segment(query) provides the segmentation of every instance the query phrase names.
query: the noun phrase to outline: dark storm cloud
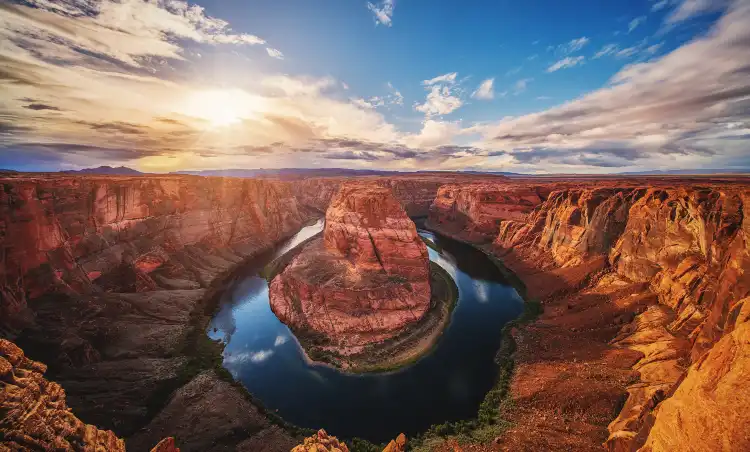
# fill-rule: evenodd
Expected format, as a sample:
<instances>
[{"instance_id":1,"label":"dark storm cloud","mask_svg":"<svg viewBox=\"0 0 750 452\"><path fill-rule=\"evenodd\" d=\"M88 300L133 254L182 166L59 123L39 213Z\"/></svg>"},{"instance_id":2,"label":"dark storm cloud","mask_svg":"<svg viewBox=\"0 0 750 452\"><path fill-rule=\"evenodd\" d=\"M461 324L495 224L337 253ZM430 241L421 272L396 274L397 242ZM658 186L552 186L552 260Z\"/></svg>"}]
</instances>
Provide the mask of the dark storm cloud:
<instances>
[{"instance_id":1,"label":"dark storm cloud","mask_svg":"<svg viewBox=\"0 0 750 452\"><path fill-rule=\"evenodd\" d=\"M119 121L109 122L98 122L80 121L77 123L90 127L91 129L103 132L128 134L129 135L143 135L149 132L150 127L132 123Z\"/></svg>"},{"instance_id":2,"label":"dark storm cloud","mask_svg":"<svg viewBox=\"0 0 750 452\"><path fill-rule=\"evenodd\" d=\"M126 147L110 147L79 144L63 143L39 143L31 142L29 143L24 143L4 145L0 149L5 151L16 150L39 156L49 156L52 158L64 159L66 155L79 155L93 157L104 160L133 160L152 155L164 155L164 151L160 150L139 149Z\"/></svg>"},{"instance_id":3,"label":"dark storm cloud","mask_svg":"<svg viewBox=\"0 0 750 452\"><path fill-rule=\"evenodd\" d=\"M57 107L49 105L38 103L31 103L33 104L26 105L22 108L39 111L44 110L57 111L61 111L61 109Z\"/></svg>"}]
</instances>

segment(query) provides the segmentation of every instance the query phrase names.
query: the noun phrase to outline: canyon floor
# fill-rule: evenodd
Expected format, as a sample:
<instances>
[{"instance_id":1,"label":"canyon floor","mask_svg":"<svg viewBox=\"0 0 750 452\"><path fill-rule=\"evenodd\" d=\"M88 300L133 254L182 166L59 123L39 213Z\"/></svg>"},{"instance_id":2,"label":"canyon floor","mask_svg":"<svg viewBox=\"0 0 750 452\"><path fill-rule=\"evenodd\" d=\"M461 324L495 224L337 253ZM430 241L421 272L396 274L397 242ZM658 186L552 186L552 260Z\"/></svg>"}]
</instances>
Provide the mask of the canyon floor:
<instances>
[{"instance_id":1,"label":"canyon floor","mask_svg":"<svg viewBox=\"0 0 750 452\"><path fill-rule=\"evenodd\" d=\"M481 248L517 278L526 301L544 307L538 318L506 330L513 346L508 375L500 379L475 420L452 428L435 428L410 444L418 450L493 450L730 451L750 450L750 399L745 386L750 373L750 181L743 178L509 178L445 174L420 177L369 178L368 182L390 189L410 217L427 217L427 228ZM24 349L29 361L10 341L1 343L4 419L0 425L0 450L62 449L147 450L171 436L182 450L288 451L311 433L294 428L266 410L222 369L220 349L205 336L205 326L226 283L249 260L271 249L312 218L320 217L346 179L326 178L297 181L248 180L178 176L103 177L21 175L4 178L0 209L4 255L0 269L2 336ZM41 425L60 425L64 416L70 429L44 429Z\"/></svg>"}]
</instances>

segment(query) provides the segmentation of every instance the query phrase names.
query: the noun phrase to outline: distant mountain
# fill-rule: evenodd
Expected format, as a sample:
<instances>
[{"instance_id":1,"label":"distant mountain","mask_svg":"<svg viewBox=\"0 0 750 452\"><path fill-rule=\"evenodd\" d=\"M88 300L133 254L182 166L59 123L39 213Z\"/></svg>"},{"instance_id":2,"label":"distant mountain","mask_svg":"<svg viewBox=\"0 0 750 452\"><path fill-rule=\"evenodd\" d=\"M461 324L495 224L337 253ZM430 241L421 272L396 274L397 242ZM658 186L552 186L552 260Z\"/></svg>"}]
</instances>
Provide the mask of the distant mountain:
<instances>
[{"instance_id":1,"label":"distant mountain","mask_svg":"<svg viewBox=\"0 0 750 452\"><path fill-rule=\"evenodd\" d=\"M145 173L123 166L118 167L104 166L100 166L100 167L77 170L62 171L62 173L67 174L82 174L89 175L87 174L100 175L141 175Z\"/></svg>"},{"instance_id":2,"label":"distant mountain","mask_svg":"<svg viewBox=\"0 0 750 452\"><path fill-rule=\"evenodd\" d=\"M459 171L463 174L489 175L497 175L511 177L528 177L528 174L512 172L502 171L481 171L471 170L469 171Z\"/></svg>"},{"instance_id":3,"label":"distant mountain","mask_svg":"<svg viewBox=\"0 0 750 452\"><path fill-rule=\"evenodd\" d=\"M345 177L396 174L397 172L391 171L369 170L363 170L336 168L297 168L265 169L262 168L258 169L230 169L210 170L188 171L179 171L171 174L229 177L252 178L272 178L293 179L319 177Z\"/></svg>"},{"instance_id":4,"label":"distant mountain","mask_svg":"<svg viewBox=\"0 0 750 452\"><path fill-rule=\"evenodd\" d=\"M470 174L490 176L524 176L520 173L500 172L462 171L408 171L376 170L333 168L293 168L261 169L228 169L212 170L178 171L170 174L227 177L255 178L295 179L325 177L350 177L373 176L418 175L465 174Z\"/></svg>"},{"instance_id":5,"label":"distant mountain","mask_svg":"<svg viewBox=\"0 0 750 452\"><path fill-rule=\"evenodd\" d=\"M723 174L750 174L750 168L746 169L686 169L664 170L655 170L635 172L627 172L617 173L620 175L710 175L714 174L718 175Z\"/></svg>"}]
</instances>

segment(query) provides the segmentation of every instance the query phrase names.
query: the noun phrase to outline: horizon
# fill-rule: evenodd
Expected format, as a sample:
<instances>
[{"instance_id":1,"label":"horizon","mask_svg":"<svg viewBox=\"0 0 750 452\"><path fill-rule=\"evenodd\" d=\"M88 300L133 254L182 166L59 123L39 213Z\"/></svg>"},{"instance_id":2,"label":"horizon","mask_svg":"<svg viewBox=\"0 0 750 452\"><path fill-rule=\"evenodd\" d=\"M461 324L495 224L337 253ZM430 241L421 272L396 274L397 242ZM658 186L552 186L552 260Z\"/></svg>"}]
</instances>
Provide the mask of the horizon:
<instances>
[{"instance_id":1,"label":"horizon","mask_svg":"<svg viewBox=\"0 0 750 452\"><path fill-rule=\"evenodd\" d=\"M459 5L444 1L396 0L312 3L301 0L274 2L147 0L60 2L29 0L0 4L1 57L4 67L0 75L0 168L24 172L51 172L120 165L146 173L267 169L506 172L528 175L612 175L649 171L750 171L750 77L750 0L643 0L603 4L595 0L568 2L541 1L538 7L512 2L475 1Z\"/></svg>"}]
</instances>

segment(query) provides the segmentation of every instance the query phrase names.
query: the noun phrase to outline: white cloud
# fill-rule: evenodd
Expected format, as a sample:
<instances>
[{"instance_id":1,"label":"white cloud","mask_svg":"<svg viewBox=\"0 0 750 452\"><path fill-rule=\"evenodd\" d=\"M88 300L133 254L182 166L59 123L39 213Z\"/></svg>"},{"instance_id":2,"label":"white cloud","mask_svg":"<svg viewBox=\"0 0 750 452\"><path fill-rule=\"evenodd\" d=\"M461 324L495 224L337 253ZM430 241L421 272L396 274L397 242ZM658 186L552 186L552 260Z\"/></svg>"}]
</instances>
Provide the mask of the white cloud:
<instances>
[{"instance_id":1,"label":"white cloud","mask_svg":"<svg viewBox=\"0 0 750 452\"><path fill-rule=\"evenodd\" d=\"M449 86L431 86L425 103L416 106L415 109L423 113L428 117L438 115L446 115L458 109L463 105L463 101L453 93L453 89Z\"/></svg>"},{"instance_id":2,"label":"white cloud","mask_svg":"<svg viewBox=\"0 0 750 452\"><path fill-rule=\"evenodd\" d=\"M460 123L453 121L441 121L428 119L423 122L421 131L418 134L409 136L405 138L405 143L409 146L417 148L425 148L437 146L451 142L451 140L461 132Z\"/></svg>"},{"instance_id":3,"label":"white cloud","mask_svg":"<svg viewBox=\"0 0 750 452\"><path fill-rule=\"evenodd\" d=\"M645 51L647 54L651 55L655 54L663 47L663 43L657 43L646 48Z\"/></svg>"},{"instance_id":4,"label":"white cloud","mask_svg":"<svg viewBox=\"0 0 750 452\"><path fill-rule=\"evenodd\" d=\"M724 9L730 2L727 0L682 0L675 10L668 16L666 20L668 24L675 24L699 15Z\"/></svg>"},{"instance_id":5,"label":"white cloud","mask_svg":"<svg viewBox=\"0 0 750 452\"><path fill-rule=\"evenodd\" d=\"M403 96L389 81L386 85L388 90L387 94L380 96L373 96L368 99L358 98L352 98L351 101L356 105L362 108L369 109L374 109L380 107L403 106Z\"/></svg>"},{"instance_id":6,"label":"white cloud","mask_svg":"<svg viewBox=\"0 0 750 452\"><path fill-rule=\"evenodd\" d=\"M376 24L381 24L388 27L391 27L393 14L395 5L394 6L395 0L384 0L377 5L369 2L367 3L367 7L374 15L375 20Z\"/></svg>"},{"instance_id":7,"label":"white cloud","mask_svg":"<svg viewBox=\"0 0 750 452\"><path fill-rule=\"evenodd\" d=\"M422 83L429 92L424 104L418 104L414 106L415 110L422 112L427 117L449 114L462 106L463 102L460 97L460 90L456 84L457 73L453 72L438 76L431 79L425 80Z\"/></svg>"},{"instance_id":8,"label":"white cloud","mask_svg":"<svg viewBox=\"0 0 750 452\"><path fill-rule=\"evenodd\" d=\"M451 73L449 73L435 77L431 79L422 81L422 85L429 86L441 83L455 83L457 75L456 71Z\"/></svg>"},{"instance_id":9,"label":"white cloud","mask_svg":"<svg viewBox=\"0 0 750 452\"><path fill-rule=\"evenodd\" d=\"M635 55L639 52L639 48L635 46L634 47L630 47L618 50L614 55L618 58L627 58Z\"/></svg>"},{"instance_id":10,"label":"white cloud","mask_svg":"<svg viewBox=\"0 0 750 452\"><path fill-rule=\"evenodd\" d=\"M268 55L273 58L281 60L285 59L284 58L284 56L282 52L276 49L267 47L266 50Z\"/></svg>"},{"instance_id":11,"label":"white cloud","mask_svg":"<svg viewBox=\"0 0 750 452\"><path fill-rule=\"evenodd\" d=\"M389 104L394 105L403 106L404 98L400 91L393 86L391 82L387 82L387 86L390 92L390 94L387 100Z\"/></svg>"},{"instance_id":12,"label":"white cloud","mask_svg":"<svg viewBox=\"0 0 750 452\"><path fill-rule=\"evenodd\" d=\"M277 347L286 343L290 339L286 336L282 335L278 335L275 340L274 343L274 347Z\"/></svg>"},{"instance_id":13,"label":"white cloud","mask_svg":"<svg viewBox=\"0 0 750 452\"><path fill-rule=\"evenodd\" d=\"M477 99L486 100L490 100L494 98L494 91L493 87L494 83L494 78L490 78L483 81L476 90L472 93L472 97Z\"/></svg>"},{"instance_id":14,"label":"white cloud","mask_svg":"<svg viewBox=\"0 0 750 452\"><path fill-rule=\"evenodd\" d=\"M628 27L628 33L630 33L633 31L646 21L646 16L641 16L633 19L629 22Z\"/></svg>"},{"instance_id":15,"label":"white cloud","mask_svg":"<svg viewBox=\"0 0 750 452\"><path fill-rule=\"evenodd\" d=\"M684 167L693 168L732 165L750 166L747 154L747 138L750 134L750 80L742 70L750 63L750 1L739 0L717 23L710 32L655 60L626 66L614 76L608 85L581 98L541 112L502 120L484 128L483 133L487 140L485 147L495 149L493 156L512 159L515 164L561 171L567 168Z\"/></svg>"},{"instance_id":16,"label":"white cloud","mask_svg":"<svg viewBox=\"0 0 750 452\"><path fill-rule=\"evenodd\" d=\"M619 49L619 46L616 44L608 44L604 46L593 56L594 59L598 59L602 57L615 54Z\"/></svg>"},{"instance_id":17,"label":"white cloud","mask_svg":"<svg viewBox=\"0 0 750 452\"><path fill-rule=\"evenodd\" d=\"M564 44L562 44L556 47L552 46L548 47L548 50L554 50L556 54L562 55L566 55L574 53L579 51L589 43L590 43L590 39L586 36L574 39Z\"/></svg>"},{"instance_id":18,"label":"white cloud","mask_svg":"<svg viewBox=\"0 0 750 452\"><path fill-rule=\"evenodd\" d=\"M78 61L84 59L85 55L69 49L74 47L98 55L103 55L134 67L142 67L142 58L147 56L183 59L182 49L166 35L201 43L212 44L256 45L266 43L263 39L250 34L233 32L226 21L206 15L203 8L178 0L172 0L161 2L136 0L52 3L44 0L29 0L29 4L34 8L8 5L1 14L12 20L1 19L2 28L38 44L43 41L47 42L47 50L55 49L58 57ZM50 42L53 36L59 40Z\"/></svg>"},{"instance_id":19,"label":"white cloud","mask_svg":"<svg viewBox=\"0 0 750 452\"><path fill-rule=\"evenodd\" d=\"M670 0L657 0L652 6L650 10L654 12L659 11L665 8L669 4Z\"/></svg>"},{"instance_id":20,"label":"white cloud","mask_svg":"<svg viewBox=\"0 0 750 452\"><path fill-rule=\"evenodd\" d=\"M575 57L567 57L560 60L556 62L547 69L547 72L554 72L563 69L567 68L571 68L584 63L585 57L581 56Z\"/></svg>"}]
</instances>

